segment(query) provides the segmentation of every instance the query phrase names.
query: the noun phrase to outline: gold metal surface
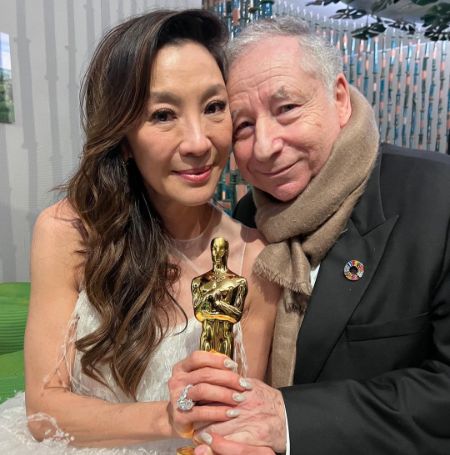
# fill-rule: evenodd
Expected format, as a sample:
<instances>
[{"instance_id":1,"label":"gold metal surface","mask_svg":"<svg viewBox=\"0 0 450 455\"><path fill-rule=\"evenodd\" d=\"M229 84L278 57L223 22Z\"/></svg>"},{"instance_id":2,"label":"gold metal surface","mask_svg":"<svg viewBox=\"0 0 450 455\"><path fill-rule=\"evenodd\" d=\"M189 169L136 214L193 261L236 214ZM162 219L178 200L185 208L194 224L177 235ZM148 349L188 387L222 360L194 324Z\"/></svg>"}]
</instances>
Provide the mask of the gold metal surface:
<instances>
[{"instance_id":1,"label":"gold metal surface","mask_svg":"<svg viewBox=\"0 0 450 455\"><path fill-rule=\"evenodd\" d=\"M176 454L177 455L194 455L194 448L192 447L188 447L188 446L186 447L178 448Z\"/></svg>"},{"instance_id":2,"label":"gold metal surface","mask_svg":"<svg viewBox=\"0 0 450 455\"><path fill-rule=\"evenodd\" d=\"M229 243L223 238L219 237L213 239L211 243L212 269L192 280L191 289L195 316L202 324L202 331L200 339L200 350L219 352L233 358L234 347L233 325L241 319L244 303L248 290L247 282L245 278L236 274L229 269L227 265L229 250ZM184 447L177 449L177 455L194 455L194 447Z\"/></svg>"},{"instance_id":3,"label":"gold metal surface","mask_svg":"<svg viewBox=\"0 0 450 455\"><path fill-rule=\"evenodd\" d=\"M213 239L211 243L211 252L213 268L209 271L193 279L191 286L195 316L202 324L202 332L200 340L200 350L220 352L232 358L234 349L233 330L233 325L240 320L243 311L244 301L248 291L247 282L245 278L234 273L227 266L229 247L228 242L223 238L219 237Z\"/></svg>"}]
</instances>

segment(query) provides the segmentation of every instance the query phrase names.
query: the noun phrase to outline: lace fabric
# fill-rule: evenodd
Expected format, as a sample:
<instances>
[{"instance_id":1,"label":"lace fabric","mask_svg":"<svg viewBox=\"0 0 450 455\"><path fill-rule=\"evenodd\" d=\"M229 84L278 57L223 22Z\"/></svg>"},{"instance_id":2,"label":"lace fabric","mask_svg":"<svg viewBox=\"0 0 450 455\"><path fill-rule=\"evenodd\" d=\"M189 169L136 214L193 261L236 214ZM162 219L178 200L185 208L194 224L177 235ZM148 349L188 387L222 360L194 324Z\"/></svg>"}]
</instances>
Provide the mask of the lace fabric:
<instances>
[{"instance_id":1,"label":"lace fabric","mask_svg":"<svg viewBox=\"0 0 450 455\"><path fill-rule=\"evenodd\" d=\"M177 300L185 310L189 321L176 321L158 347L152 354L137 391L137 401L145 402L167 400L169 396L167 385L174 364L183 359L198 348L201 329L201 325L195 318L193 314L190 284L193 278L211 268L210 243L213 237L221 236L229 240L230 248L228 266L236 273L241 274L246 243L249 229L230 218L217 207L213 206L211 218L205 230L199 237L187 241L173 240L174 249L173 254L181 269L181 278L175 290ZM81 454L91 455L104 454L112 455L127 454L173 455L179 447L187 444L186 440L178 439L155 441L140 445L109 449L105 448L77 448L70 446L71 436L58 429L56 437L39 442L35 441L28 431L23 392L0 405L0 454L24 455ZM113 403L128 402L132 401L115 385L111 372L104 366L102 372L108 387L86 376L81 369L81 354L76 351L71 371L71 390L80 395L96 397ZM85 292L81 290L67 331L75 330L75 338L78 339L95 330L99 323L98 315L90 303ZM245 371L246 361L240 324L235 324L235 358ZM31 418L53 420L57 429L57 422L50 416L39 414ZM74 330L74 320L77 326Z\"/></svg>"}]
</instances>

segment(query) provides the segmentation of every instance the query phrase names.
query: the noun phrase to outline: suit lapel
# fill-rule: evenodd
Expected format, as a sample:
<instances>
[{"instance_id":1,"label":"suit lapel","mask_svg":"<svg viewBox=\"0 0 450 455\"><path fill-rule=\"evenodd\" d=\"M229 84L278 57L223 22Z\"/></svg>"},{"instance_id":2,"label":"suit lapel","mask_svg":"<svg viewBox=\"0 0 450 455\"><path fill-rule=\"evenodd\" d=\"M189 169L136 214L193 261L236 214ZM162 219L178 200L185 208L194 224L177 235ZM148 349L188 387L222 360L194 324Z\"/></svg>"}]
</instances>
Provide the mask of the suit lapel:
<instances>
[{"instance_id":1,"label":"suit lapel","mask_svg":"<svg viewBox=\"0 0 450 455\"><path fill-rule=\"evenodd\" d=\"M386 221L382 208L380 190L380 163L378 160L363 196L355 208L346 230L322 262L319 273L297 341L297 355L294 378L294 384L313 382L317 379L327 359L343 332L352 314L362 298L374 275L384 251L387 242L398 217L396 214ZM357 281L351 281L345 278L343 271L345 264L354 259L363 262L365 269L363 277Z\"/></svg>"}]
</instances>

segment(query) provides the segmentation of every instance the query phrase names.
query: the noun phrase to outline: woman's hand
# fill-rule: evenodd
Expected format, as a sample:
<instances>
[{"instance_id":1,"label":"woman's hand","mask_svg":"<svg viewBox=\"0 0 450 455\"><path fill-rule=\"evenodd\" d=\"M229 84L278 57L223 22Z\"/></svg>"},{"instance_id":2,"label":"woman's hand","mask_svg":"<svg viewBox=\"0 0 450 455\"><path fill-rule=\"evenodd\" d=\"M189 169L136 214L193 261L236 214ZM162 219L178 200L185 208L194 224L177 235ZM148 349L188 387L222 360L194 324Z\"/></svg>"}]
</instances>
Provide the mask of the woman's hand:
<instances>
[{"instance_id":1,"label":"woman's hand","mask_svg":"<svg viewBox=\"0 0 450 455\"><path fill-rule=\"evenodd\" d=\"M237 364L228 357L222 354L200 351L196 351L173 367L172 376L168 382L170 397L168 408L169 418L176 433L185 438L191 438L196 430L215 422L222 422L230 420L238 416L240 411L235 407L245 399L244 391L252 388L251 383L236 373ZM191 399L194 406L189 410L182 410L184 404L184 408L188 407ZM180 402L180 397L185 399Z\"/></svg>"}]
</instances>

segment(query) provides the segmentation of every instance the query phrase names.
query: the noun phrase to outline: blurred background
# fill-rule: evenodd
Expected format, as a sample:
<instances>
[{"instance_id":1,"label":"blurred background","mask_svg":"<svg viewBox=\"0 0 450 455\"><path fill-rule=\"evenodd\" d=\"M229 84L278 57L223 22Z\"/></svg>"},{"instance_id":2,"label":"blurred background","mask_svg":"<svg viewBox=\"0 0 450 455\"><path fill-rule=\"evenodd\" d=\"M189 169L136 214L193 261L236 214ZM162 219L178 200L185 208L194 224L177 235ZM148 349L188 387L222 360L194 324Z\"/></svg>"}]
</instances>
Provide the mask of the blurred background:
<instances>
[{"instance_id":1,"label":"blurred background","mask_svg":"<svg viewBox=\"0 0 450 455\"><path fill-rule=\"evenodd\" d=\"M0 118L0 281L29 281L28 260L32 230L37 214L57 199L58 194L50 190L69 176L78 163L82 142L79 118L79 93L80 81L95 45L105 31L125 18L156 8L181 8L202 7L215 11L227 24L233 36L251 21L274 15L297 15L303 17L316 31L342 50L348 80L360 89L374 107L383 141L440 153L449 153L449 83L450 77L449 36L450 6L449 2L420 0L326 1L292 1L235 0L231 1L195 0L154 1L148 0L0 0L0 68L4 68L0 88L6 114ZM231 160L217 191L217 196L227 210L231 210L237 200L247 189Z\"/></svg>"}]
</instances>

